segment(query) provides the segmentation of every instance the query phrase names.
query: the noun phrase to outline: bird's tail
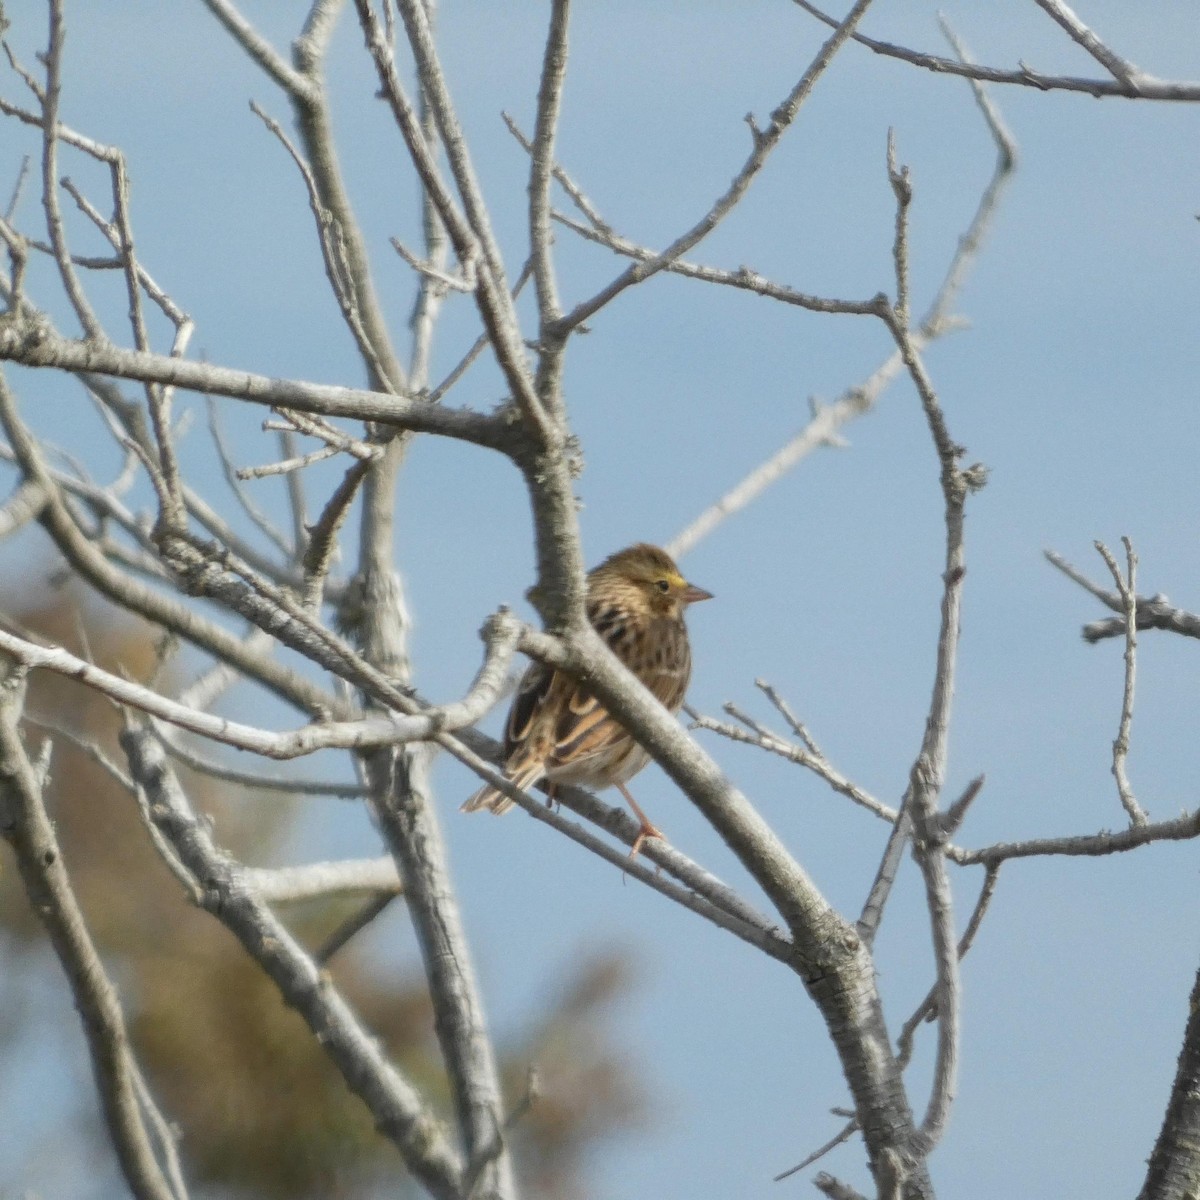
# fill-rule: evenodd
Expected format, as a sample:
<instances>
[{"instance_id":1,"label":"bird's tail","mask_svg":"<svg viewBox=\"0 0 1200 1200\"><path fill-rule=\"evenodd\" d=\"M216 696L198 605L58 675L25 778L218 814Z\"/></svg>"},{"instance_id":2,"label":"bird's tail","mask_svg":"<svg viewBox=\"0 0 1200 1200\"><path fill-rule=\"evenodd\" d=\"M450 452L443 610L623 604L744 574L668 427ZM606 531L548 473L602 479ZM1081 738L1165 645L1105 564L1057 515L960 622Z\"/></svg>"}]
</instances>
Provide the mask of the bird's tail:
<instances>
[{"instance_id":1,"label":"bird's tail","mask_svg":"<svg viewBox=\"0 0 1200 1200\"><path fill-rule=\"evenodd\" d=\"M463 803L461 810L467 812L489 810L498 816L515 806L515 801L492 785L486 784ZM504 772L514 786L523 790L527 790L535 785L543 776L544 770L540 763L529 763L525 767L509 765Z\"/></svg>"}]
</instances>

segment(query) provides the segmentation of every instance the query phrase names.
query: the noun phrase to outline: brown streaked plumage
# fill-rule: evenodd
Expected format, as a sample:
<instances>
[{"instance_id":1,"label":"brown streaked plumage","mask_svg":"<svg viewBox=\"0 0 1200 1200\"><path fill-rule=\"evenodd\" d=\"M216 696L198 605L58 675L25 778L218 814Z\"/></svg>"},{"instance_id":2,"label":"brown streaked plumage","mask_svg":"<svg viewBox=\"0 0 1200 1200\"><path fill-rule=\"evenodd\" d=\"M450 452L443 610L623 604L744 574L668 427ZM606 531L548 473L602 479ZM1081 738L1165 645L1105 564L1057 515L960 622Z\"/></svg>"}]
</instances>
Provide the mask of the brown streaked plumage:
<instances>
[{"instance_id":1,"label":"brown streaked plumage","mask_svg":"<svg viewBox=\"0 0 1200 1200\"><path fill-rule=\"evenodd\" d=\"M627 791L625 783L646 765L650 757L587 689L558 671L534 662L521 679L506 725L504 773L518 788L529 789L543 780L593 789L617 786L642 826L632 852L635 856L646 837L662 837ZM682 706L691 671L691 655L683 613L690 604L712 597L710 593L687 582L668 554L656 547L642 542L613 554L588 574L586 608L590 622L625 666L674 714ZM498 814L507 811L515 802L491 786L485 786L462 806L467 812L486 808Z\"/></svg>"}]
</instances>

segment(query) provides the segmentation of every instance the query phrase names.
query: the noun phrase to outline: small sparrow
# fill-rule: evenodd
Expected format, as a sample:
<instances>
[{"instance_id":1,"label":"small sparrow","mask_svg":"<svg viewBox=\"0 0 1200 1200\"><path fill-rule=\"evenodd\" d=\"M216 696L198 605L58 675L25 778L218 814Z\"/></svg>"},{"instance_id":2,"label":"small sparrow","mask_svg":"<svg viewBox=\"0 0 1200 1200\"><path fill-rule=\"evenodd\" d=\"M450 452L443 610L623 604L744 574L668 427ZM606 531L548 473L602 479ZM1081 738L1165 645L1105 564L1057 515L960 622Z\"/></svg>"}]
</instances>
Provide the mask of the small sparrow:
<instances>
[{"instance_id":1,"label":"small sparrow","mask_svg":"<svg viewBox=\"0 0 1200 1200\"><path fill-rule=\"evenodd\" d=\"M597 790L616 785L641 824L631 855L636 856L645 838L663 838L663 834L649 821L624 784L646 765L650 756L585 687L559 671L536 662L525 671L512 704L505 730L504 775L524 791L547 779L552 787L559 783ZM668 553L642 542L615 553L588 574L586 612L593 626L624 665L674 714L682 706L691 671L691 655L683 613L690 604L712 598L712 593L686 582ZM488 784L464 803L464 811L488 809L500 815L515 802Z\"/></svg>"}]
</instances>

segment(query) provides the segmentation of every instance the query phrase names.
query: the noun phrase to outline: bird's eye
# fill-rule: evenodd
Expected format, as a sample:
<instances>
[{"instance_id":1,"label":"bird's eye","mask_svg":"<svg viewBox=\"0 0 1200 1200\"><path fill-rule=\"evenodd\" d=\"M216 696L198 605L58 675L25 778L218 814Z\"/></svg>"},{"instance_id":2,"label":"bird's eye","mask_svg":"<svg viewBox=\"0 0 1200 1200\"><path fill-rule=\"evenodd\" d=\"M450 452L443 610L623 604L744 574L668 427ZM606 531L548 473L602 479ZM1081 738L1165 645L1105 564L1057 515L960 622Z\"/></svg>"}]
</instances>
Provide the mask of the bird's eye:
<instances>
[{"instance_id":1,"label":"bird's eye","mask_svg":"<svg viewBox=\"0 0 1200 1200\"><path fill-rule=\"evenodd\" d=\"M660 579L656 581L656 585L662 594L670 591L670 582L666 579Z\"/></svg>"}]
</instances>

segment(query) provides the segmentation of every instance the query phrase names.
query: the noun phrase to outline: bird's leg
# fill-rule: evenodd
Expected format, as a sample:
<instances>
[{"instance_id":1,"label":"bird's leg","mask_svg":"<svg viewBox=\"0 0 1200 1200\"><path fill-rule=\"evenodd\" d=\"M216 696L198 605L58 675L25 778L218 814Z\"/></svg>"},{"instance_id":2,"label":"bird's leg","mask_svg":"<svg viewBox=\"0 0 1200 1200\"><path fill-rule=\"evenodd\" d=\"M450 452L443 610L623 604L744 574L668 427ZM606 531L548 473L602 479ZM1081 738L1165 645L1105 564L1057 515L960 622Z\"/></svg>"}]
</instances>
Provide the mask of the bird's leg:
<instances>
[{"instance_id":1,"label":"bird's leg","mask_svg":"<svg viewBox=\"0 0 1200 1200\"><path fill-rule=\"evenodd\" d=\"M646 815L623 784L619 781L616 785L639 822L641 827L632 847L630 858L636 858L644 841L648 838L655 838L665 841L665 835L649 821Z\"/></svg>"}]
</instances>

